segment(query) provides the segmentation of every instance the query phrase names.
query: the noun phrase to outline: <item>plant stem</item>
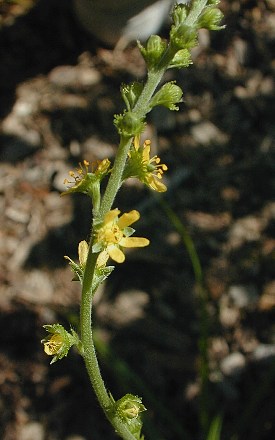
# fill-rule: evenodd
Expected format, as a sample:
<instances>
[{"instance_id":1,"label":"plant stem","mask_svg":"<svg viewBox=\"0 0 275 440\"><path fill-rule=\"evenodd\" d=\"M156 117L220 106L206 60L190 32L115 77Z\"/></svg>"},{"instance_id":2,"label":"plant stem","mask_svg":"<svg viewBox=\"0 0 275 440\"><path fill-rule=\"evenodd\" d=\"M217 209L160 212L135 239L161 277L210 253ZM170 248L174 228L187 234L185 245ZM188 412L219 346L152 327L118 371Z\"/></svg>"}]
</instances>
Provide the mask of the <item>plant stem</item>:
<instances>
[{"instance_id":1,"label":"plant stem","mask_svg":"<svg viewBox=\"0 0 275 440\"><path fill-rule=\"evenodd\" d=\"M121 136L120 143L118 149L110 178L104 194L100 208L99 213L97 220L99 222L103 220L105 214L110 210L112 206L117 193L119 189L121 184L121 180L127 157L128 152L133 138L125 137Z\"/></svg>"},{"instance_id":2,"label":"plant stem","mask_svg":"<svg viewBox=\"0 0 275 440\"><path fill-rule=\"evenodd\" d=\"M89 253L86 264L87 269L84 276L83 283L82 297L80 313L81 334L81 338L84 350L84 360L92 385L97 396L104 410L106 410L110 404L110 400L103 381L99 368L92 336L91 307L92 309L92 282L97 258L98 254Z\"/></svg>"},{"instance_id":3,"label":"plant stem","mask_svg":"<svg viewBox=\"0 0 275 440\"><path fill-rule=\"evenodd\" d=\"M91 312L92 312L92 300L93 294L92 287L92 283L98 254L89 252L86 264L86 268L83 283L80 318L81 332L81 336L84 352L83 356L86 368L95 393L100 404L105 414L117 433L119 435L125 440L136 440L125 424L116 416L111 413L111 405L112 403L104 383L100 370L93 340ZM92 249L91 244L89 249Z\"/></svg>"},{"instance_id":4,"label":"plant stem","mask_svg":"<svg viewBox=\"0 0 275 440\"><path fill-rule=\"evenodd\" d=\"M136 438L129 430L127 426L117 415L112 412L112 401L110 398L101 375L93 340L92 327L92 299L94 293L92 287L98 253L93 253L92 250L94 240L92 231L85 271L83 277L82 296L80 314L81 340L83 345L83 355L88 374L92 385L99 402L106 416L119 436L126 440L136 440ZM121 135L120 142L114 163L111 175L99 208L99 201L94 208L95 215L94 222L102 222L106 213L110 210L122 182L122 177L127 157L132 141L132 137ZM149 72L146 83L136 104L132 111L142 121L150 110L150 101L167 68L175 54L170 44L168 47L157 70ZM199 15L207 4L207 0L194 0L185 24L192 25L196 21ZM197 265L197 276L200 272L200 269Z\"/></svg>"}]
</instances>

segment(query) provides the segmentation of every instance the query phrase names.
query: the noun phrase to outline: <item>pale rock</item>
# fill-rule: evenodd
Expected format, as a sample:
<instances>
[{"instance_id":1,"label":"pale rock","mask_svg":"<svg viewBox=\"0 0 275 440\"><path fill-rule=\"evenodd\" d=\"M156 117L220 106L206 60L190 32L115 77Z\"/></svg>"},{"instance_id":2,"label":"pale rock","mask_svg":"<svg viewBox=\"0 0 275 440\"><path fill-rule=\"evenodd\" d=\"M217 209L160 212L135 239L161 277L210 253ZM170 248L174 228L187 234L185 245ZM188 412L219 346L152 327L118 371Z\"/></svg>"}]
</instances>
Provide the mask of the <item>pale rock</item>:
<instances>
[{"instance_id":1,"label":"pale rock","mask_svg":"<svg viewBox=\"0 0 275 440\"><path fill-rule=\"evenodd\" d=\"M244 368L246 363L245 358L245 356L239 352L235 352L230 354L223 359L220 366L221 370L224 375L229 376L241 373L242 372Z\"/></svg>"},{"instance_id":2,"label":"pale rock","mask_svg":"<svg viewBox=\"0 0 275 440\"><path fill-rule=\"evenodd\" d=\"M248 286L242 285L233 285L229 288L228 293L229 297L232 301L235 306L242 309L243 308L251 307L256 306L258 300L258 296L256 288L252 285Z\"/></svg>"},{"instance_id":3,"label":"pale rock","mask_svg":"<svg viewBox=\"0 0 275 440\"><path fill-rule=\"evenodd\" d=\"M45 438L45 434L43 426L38 422L29 422L21 428L20 437L19 435L20 440L44 440Z\"/></svg>"}]
</instances>

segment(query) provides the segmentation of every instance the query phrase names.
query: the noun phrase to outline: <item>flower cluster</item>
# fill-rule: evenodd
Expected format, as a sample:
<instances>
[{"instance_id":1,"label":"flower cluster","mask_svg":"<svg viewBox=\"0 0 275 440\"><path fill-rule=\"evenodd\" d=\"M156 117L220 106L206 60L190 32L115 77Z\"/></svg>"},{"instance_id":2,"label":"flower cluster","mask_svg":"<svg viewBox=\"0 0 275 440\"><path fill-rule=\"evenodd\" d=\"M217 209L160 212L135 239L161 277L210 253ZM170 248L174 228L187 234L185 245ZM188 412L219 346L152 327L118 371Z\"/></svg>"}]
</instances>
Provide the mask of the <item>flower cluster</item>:
<instances>
[{"instance_id":1,"label":"flower cluster","mask_svg":"<svg viewBox=\"0 0 275 440\"><path fill-rule=\"evenodd\" d=\"M120 211L117 209L112 209L105 216L102 224L95 230L95 239L93 247L93 252L100 252L105 250L112 259L118 263L124 262L125 257L122 248L144 247L150 243L148 239L140 237L130 237L135 232L133 228L128 226L137 221L140 217L139 212L135 210L125 213L119 218Z\"/></svg>"},{"instance_id":2,"label":"flower cluster","mask_svg":"<svg viewBox=\"0 0 275 440\"><path fill-rule=\"evenodd\" d=\"M168 168L166 164L162 164L160 158L157 156L150 157L151 144L151 140L145 140L144 144L140 146L140 140L138 136L134 137L134 141L129 153L129 159L124 172L124 178L132 177L136 177L143 183L152 189L158 192L164 192L168 189L161 181L163 174Z\"/></svg>"}]
</instances>

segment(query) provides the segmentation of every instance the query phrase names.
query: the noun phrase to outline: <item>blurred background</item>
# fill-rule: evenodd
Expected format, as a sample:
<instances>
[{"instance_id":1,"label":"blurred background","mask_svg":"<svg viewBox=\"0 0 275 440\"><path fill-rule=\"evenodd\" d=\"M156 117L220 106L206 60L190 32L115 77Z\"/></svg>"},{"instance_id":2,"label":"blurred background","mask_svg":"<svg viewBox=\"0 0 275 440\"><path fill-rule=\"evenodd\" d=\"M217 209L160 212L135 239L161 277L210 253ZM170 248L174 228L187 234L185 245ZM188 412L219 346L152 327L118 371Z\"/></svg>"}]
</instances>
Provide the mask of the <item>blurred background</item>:
<instances>
[{"instance_id":1,"label":"blurred background","mask_svg":"<svg viewBox=\"0 0 275 440\"><path fill-rule=\"evenodd\" d=\"M149 440L205 440L211 424L213 431L221 426L221 440L271 440L275 438L275 153L275 79L275 0L221 1L221 8L225 16L226 29L219 32L200 31L200 46L193 51L194 64L188 69L168 72L165 80L176 80L185 93L179 113L158 109L151 114L145 136L151 138L154 150L169 167L165 183L169 189L162 197L156 197L133 180L123 186L114 205L123 211L139 209L142 219L136 225L137 235L151 238L149 248L128 252L125 264L118 267L96 295L93 316L97 351L107 387L117 399L128 392L142 396L147 411L144 417L144 437ZM86 197L60 197L68 172L83 160L114 159L118 138L112 123L114 114L124 108L119 91L120 83L144 79L145 67L138 50L128 41L114 50L82 26L69 0L16 0L0 2L0 174L0 266L0 437L4 440L111 440L117 438L105 419L91 389L82 360L73 350L67 358L51 366L40 342L45 335L41 325L58 322L77 329L80 291L63 256L77 257L77 243L89 236L91 208ZM164 38L168 35L169 23L167 19L159 31Z\"/></svg>"}]
</instances>

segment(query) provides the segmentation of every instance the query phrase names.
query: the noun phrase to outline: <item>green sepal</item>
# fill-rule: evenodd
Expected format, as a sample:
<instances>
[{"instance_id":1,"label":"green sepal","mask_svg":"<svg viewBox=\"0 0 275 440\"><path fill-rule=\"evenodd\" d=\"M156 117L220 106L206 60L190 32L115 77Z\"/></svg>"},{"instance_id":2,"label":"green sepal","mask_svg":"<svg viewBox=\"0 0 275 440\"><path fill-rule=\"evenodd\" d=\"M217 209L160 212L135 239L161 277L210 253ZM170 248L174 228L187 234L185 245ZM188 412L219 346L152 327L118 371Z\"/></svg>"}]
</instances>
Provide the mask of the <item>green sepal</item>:
<instances>
[{"instance_id":1,"label":"green sepal","mask_svg":"<svg viewBox=\"0 0 275 440\"><path fill-rule=\"evenodd\" d=\"M213 6L218 6L216 5L220 4L220 0L208 0L208 5Z\"/></svg>"},{"instance_id":2,"label":"green sepal","mask_svg":"<svg viewBox=\"0 0 275 440\"><path fill-rule=\"evenodd\" d=\"M92 247L92 251L93 253L97 253L103 250L103 246L102 243L98 242L96 242Z\"/></svg>"},{"instance_id":3,"label":"green sepal","mask_svg":"<svg viewBox=\"0 0 275 440\"><path fill-rule=\"evenodd\" d=\"M180 108L174 104L181 103L182 99L182 93L183 95L181 88L177 86L175 81L171 81L163 85L159 91L155 93L153 97L150 102L150 105L152 108L156 106L161 105L170 109L171 110L177 110Z\"/></svg>"},{"instance_id":4,"label":"green sepal","mask_svg":"<svg viewBox=\"0 0 275 440\"><path fill-rule=\"evenodd\" d=\"M113 266L105 266L107 267L103 267L97 268L95 269L93 281L92 286L92 291L94 295L100 284L102 284L108 277L111 274L115 267Z\"/></svg>"},{"instance_id":5,"label":"green sepal","mask_svg":"<svg viewBox=\"0 0 275 440\"><path fill-rule=\"evenodd\" d=\"M82 284L84 269L81 265L74 262L70 257L66 256L64 258L68 260L69 260L69 264L74 274L74 276L72 279L72 281L80 281Z\"/></svg>"},{"instance_id":6,"label":"green sepal","mask_svg":"<svg viewBox=\"0 0 275 440\"><path fill-rule=\"evenodd\" d=\"M124 233L126 237L130 237L135 231L135 229L132 229L134 228L127 226L129 227L125 227L123 230L123 234Z\"/></svg>"}]
</instances>

